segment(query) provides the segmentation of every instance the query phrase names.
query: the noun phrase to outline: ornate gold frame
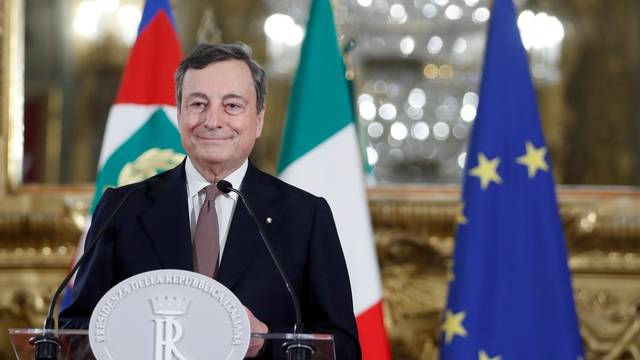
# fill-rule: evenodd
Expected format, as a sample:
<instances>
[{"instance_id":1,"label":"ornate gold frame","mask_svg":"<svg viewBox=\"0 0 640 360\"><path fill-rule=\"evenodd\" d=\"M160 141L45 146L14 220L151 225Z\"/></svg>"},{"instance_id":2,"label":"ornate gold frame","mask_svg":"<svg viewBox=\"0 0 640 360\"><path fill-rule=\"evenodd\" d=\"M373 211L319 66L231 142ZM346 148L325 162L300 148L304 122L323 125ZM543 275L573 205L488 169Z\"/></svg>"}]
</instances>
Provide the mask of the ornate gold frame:
<instances>
[{"instance_id":1,"label":"ornate gold frame","mask_svg":"<svg viewBox=\"0 0 640 360\"><path fill-rule=\"evenodd\" d=\"M395 355L401 358L424 359L436 359L438 355L439 323L442 309L445 305L458 199L460 194L457 187L390 187L370 189L369 198L384 286L386 306L385 316ZM640 317L637 309L640 304L640 213L640 193L632 189L614 191L568 188L564 187L559 190L560 211L563 219L569 254L569 264L572 271L575 297L587 358L617 359L622 358L640 359Z\"/></svg>"},{"instance_id":2,"label":"ornate gold frame","mask_svg":"<svg viewBox=\"0 0 640 360\"><path fill-rule=\"evenodd\" d=\"M24 25L23 11L24 5L22 1L3 1L2 23L3 27L2 36L2 93L5 94L2 99L2 132L4 136L3 147L6 164L3 168L6 183L10 189L15 189L18 185L16 180L20 178L21 172L22 137L20 124L22 124L23 84L22 78L24 59L23 33Z\"/></svg>"},{"instance_id":3,"label":"ornate gold frame","mask_svg":"<svg viewBox=\"0 0 640 360\"><path fill-rule=\"evenodd\" d=\"M0 286L3 290L0 299L0 332L9 327L31 327L40 325L54 287L63 277L71 261L85 221L86 207L90 201L93 185L57 186L25 185L21 183L22 155L22 134L24 47L23 39L24 17L24 0L0 0L0 167L0 256ZM0 357L12 356L6 331L0 338Z\"/></svg>"},{"instance_id":4,"label":"ornate gold frame","mask_svg":"<svg viewBox=\"0 0 640 360\"><path fill-rule=\"evenodd\" d=\"M0 0L0 69L1 81L0 106L0 245L0 328L38 326L53 288L61 278L73 256L93 189L92 185L57 186L25 185L21 183L23 80L23 0ZM397 358L437 359L440 315L445 301L447 287L447 273L453 246L454 223L459 193L458 187L377 187L369 190L369 199L385 290L385 319ZM640 360L640 318L638 311L640 300L640 194L637 189L571 188L562 187L558 192L566 234L583 339L590 358L619 358L624 355ZM0 335L0 352L8 353L8 338Z\"/></svg>"}]
</instances>

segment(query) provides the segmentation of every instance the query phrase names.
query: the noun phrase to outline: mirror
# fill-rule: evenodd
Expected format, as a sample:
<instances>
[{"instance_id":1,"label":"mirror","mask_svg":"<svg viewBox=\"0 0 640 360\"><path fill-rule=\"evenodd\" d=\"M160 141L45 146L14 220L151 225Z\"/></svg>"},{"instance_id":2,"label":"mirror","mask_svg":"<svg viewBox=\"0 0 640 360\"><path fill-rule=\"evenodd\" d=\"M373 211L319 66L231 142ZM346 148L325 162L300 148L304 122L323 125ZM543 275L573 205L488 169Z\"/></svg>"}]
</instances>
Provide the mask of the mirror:
<instances>
[{"instance_id":1,"label":"mirror","mask_svg":"<svg viewBox=\"0 0 640 360\"><path fill-rule=\"evenodd\" d=\"M348 75L353 78L359 125L377 183L401 184L406 183L433 184L458 183L475 111L489 4L488 0L469 0L454 4L417 0L392 6L385 1L343 0L335 2L336 23L347 52ZM120 79L121 70L135 34L143 0L18 0L4 2L11 20L7 33L11 46L4 63L11 68L9 81L3 84L3 93L8 94L8 155L7 170L11 184L73 184L94 182L104 125ZM640 11L635 1L606 2L518 0L519 10L525 28L521 33L527 44L548 144L558 184L639 186L640 180L640 142L634 140L640 132L635 106L640 81L637 28ZM272 13L285 13L304 28L309 2L283 1L172 1L183 49L189 49L198 41L244 41L253 47L257 58L266 65L270 75L269 118L271 125L257 146L253 159L271 172L275 167L281 127L286 111L289 87L299 44L288 47L265 31L265 21ZM612 23L608 14L619 14ZM541 35L540 28L554 29Z\"/></svg>"},{"instance_id":2,"label":"mirror","mask_svg":"<svg viewBox=\"0 0 640 360\"><path fill-rule=\"evenodd\" d=\"M361 133L367 144L367 152L378 182L394 184L403 183L427 184L458 183L462 176L467 146L478 103L478 95L491 2L482 0L450 1L417 0L406 2L389 3L388 11L381 11L378 1L357 1L362 6L348 5L342 20L343 31L354 40L352 59ZM530 59L530 66L538 97L538 104L557 183L567 185L612 185L637 187L640 183L640 122L637 113L640 66L638 30L640 10L637 2L513 0L517 6L519 30ZM614 13L616 21L610 21Z\"/></svg>"},{"instance_id":3,"label":"mirror","mask_svg":"<svg viewBox=\"0 0 640 360\"><path fill-rule=\"evenodd\" d=\"M14 76L4 88L15 95L11 107L9 140L12 144L8 163L11 184L15 187L22 185L70 185L94 182L105 124L119 85L122 71L136 36L144 0L19 0L10 2L7 7L17 15L8 32L15 45L7 55L15 64ZM173 15L184 52L200 41L214 42L242 40L253 47L255 56L259 59L263 58L263 46L256 38L263 36L264 9L258 3L226 1L215 2L198 0L180 3L173 2ZM217 13L238 13L257 20L248 27L243 17L230 18L217 16ZM265 141L269 142L275 132L267 132Z\"/></svg>"}]
</instances>

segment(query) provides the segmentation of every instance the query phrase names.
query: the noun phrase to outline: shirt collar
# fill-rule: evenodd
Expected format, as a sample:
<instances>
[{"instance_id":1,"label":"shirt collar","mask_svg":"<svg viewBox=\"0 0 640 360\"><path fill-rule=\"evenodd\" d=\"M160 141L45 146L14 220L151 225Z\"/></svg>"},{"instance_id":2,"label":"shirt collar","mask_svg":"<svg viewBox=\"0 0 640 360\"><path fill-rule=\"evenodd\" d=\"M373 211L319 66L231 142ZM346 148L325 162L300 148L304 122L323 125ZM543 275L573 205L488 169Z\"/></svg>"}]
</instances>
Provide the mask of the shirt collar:
<instances>
[{"instance_id":1,"label":"shirt collar","mask_svg":"<svg viewBox=\"0 0 640 360\"><path fill-rule=\"evenodd\" d=\"M210 184L197 170L191 161L187 156L185 164L185 169L187 184L188 196L190 198L198 194L202 189ZM246 158L241 166L223 179L231 183L234 188L238 189L246 173L248 166L248 161ZM235 198L234 194L230 192L231 197Z\"/></svg>"}]
</instances>

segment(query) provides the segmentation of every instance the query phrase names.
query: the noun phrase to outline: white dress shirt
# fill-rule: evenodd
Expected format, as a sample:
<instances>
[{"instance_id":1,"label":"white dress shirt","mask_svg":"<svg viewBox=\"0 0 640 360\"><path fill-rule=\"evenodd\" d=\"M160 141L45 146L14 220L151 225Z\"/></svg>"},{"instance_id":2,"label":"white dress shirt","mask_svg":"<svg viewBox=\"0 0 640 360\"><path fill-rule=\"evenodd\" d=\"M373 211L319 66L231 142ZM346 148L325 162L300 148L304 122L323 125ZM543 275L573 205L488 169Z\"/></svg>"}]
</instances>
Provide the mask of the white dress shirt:
<instances>
[{"instance_id":1,"label":"white dress shirt","mask_svg":"<svg viewBox=\"0 0 640 360\"><path fill-rule=\"evenodd\" d=\"M187 156L185 166L187 185L188 204L192 244L194 239L197 220L202 205L206 196L204 189L206 186L211 185L197 170L194 166L189 157ZM221 194L215 199L215 206L218 217L219 229L219 238L220 244L219 259L221 259L237 200L237 194L233 193ZM245 160L241 166L224 179L232 184L233 188L239 188L248 168L248 160Z\"/></svg>"}]
</instances>

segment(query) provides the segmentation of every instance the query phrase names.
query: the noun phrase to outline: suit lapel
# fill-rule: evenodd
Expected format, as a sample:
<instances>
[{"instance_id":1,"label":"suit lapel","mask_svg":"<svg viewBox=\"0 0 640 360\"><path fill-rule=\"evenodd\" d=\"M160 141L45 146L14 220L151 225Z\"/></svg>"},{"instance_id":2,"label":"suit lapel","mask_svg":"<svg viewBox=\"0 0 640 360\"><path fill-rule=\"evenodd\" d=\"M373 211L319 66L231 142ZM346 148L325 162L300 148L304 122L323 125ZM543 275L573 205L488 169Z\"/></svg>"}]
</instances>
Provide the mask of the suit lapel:
<instances>
[{"instance_id":1,"label":"suit lapel","mask_svg":"<svg viewBox=\"0 0 640 360\"><path fill-rule=\"evenodd\" d=\"M170 269L176 269L193 270L193 255L189 222L185 170L184 172L184 161L182 164L164 174L151 187L148 194L151 199L151 206L140 214L139 220L152 243L160 259L163 268Z\"/></svg>"},{"instance_id":2,"label":"suit lapel","mask_svg":"<svg viewBox=\"0 0 640 360\"><path fill-rule=\"evenodd\" d=\"M223 254L218 277L218 281L231 289L246 270L260 251L266 251L265 246L259 234L258 229L243 203L238 199L234 212ZM262 224L267 234L270 235L271 229L275 229L281 213L275 205L275 201L279 194L273 183L273 179L267 175L262 173L250 164L249 165L241 186L241 190L252 207L258 219ZM269 225L265 221L268 216L272 219Z\"/></svg>"}]
</instances>

